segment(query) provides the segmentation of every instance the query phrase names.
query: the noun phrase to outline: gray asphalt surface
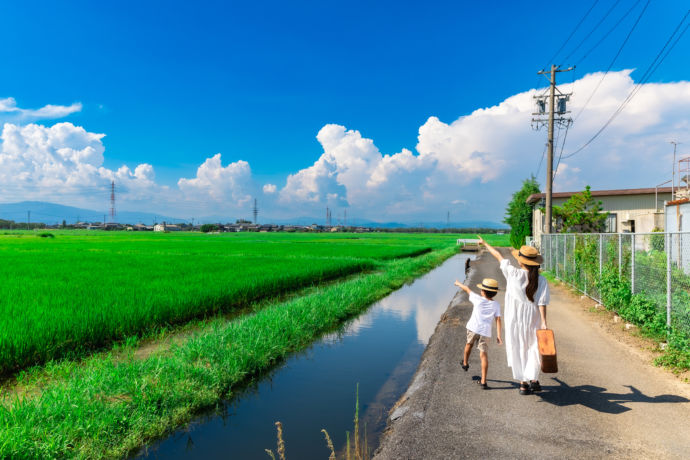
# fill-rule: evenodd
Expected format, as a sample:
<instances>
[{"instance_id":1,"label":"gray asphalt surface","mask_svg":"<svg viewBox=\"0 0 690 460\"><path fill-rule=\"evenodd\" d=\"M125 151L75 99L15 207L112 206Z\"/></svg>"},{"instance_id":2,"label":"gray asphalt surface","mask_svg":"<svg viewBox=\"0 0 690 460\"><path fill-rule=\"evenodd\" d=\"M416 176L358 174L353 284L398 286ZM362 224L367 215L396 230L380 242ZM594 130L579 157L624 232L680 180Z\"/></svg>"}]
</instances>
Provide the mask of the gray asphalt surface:
<instances>
[{"instance_id":1,"label":"gray asphalt surface","mask_svg":"<svg viewBox=\"0 0 690 460\"><path fill-rule=\"evenodd\" d=\"M581 310L573 307L571 295L562 287L551 288L551 303L547 311L548 324L555 334L559 366L558 374L541 374L544 392L522 397L506 363L505 350L495 342L495 329L489 349L488 390L481 390L476 383L481 373L477 349L472 351L469 373L460 368L465 338L465 326L473 308L462 290L454 297L430 341L407 391L391 412L388 426L374 459L540 458L690 458L690 392L689 387L665 371L656 368L592 323ZM468 285L473 286L487 276L497 279L501 288L505 288L505 281L494 258L483 252L472 265ZM496 298L503 306L503 290Z\"/></svg>"}]
</instances>

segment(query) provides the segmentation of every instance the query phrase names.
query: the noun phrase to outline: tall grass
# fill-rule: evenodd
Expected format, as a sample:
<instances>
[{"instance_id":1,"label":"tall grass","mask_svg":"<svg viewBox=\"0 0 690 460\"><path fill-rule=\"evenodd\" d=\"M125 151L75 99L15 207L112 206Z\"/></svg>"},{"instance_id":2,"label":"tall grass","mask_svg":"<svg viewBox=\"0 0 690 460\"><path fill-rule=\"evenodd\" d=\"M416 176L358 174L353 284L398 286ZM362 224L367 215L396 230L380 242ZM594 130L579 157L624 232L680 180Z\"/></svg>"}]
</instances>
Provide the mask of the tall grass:
<instances>
[{"instance_id":1,"label":"tall grass","mask_svg":"<svg viewBox=\"0 0 690 460\"><path fill-rule=\"evenodd\" d=\"M359 384L357 384L356 389L354 425L354 443L350 445L350 432L346 431L346 445L343 454L344 460L370 460L370 454L367 441L366 424L363 433L363 442L360 435L359 416ZM282 433L282 426L281 422L276 422L277 432L277 450L281 460L286 460L285 455L285 443ZM320 430L324 434L329 453L329 460L337 460L336 452L332 441L328 432L324 429ZM273 451L265 448L265 452L274 460L275 458Z\"/></svg>"},{"instance_id":2,"label":"tall grass","mask_svg":"<svg viewBox=\"0 0 690 460\"><path fill-rule=\"evenodd\" d=\"M268 369L289 354L302 349L324 333L332 330L376 301L454 254L456 249L452 247L418 257L387 262L380 272L359 275L343 282L318 288L313 293L271 306L229 322L218 319L183 343L164 353L156 353L144 359L101 356L88 359L79 364L69 361L54 364L43 372L51 374L39 382L19 381L28 395L24 398L6 397L0 406L0 457L68 457L89 458L122 457L147 442L190 420L200 410L216 405L220 399L229 397L248 377Z\"/></svg>"}]
</instances>

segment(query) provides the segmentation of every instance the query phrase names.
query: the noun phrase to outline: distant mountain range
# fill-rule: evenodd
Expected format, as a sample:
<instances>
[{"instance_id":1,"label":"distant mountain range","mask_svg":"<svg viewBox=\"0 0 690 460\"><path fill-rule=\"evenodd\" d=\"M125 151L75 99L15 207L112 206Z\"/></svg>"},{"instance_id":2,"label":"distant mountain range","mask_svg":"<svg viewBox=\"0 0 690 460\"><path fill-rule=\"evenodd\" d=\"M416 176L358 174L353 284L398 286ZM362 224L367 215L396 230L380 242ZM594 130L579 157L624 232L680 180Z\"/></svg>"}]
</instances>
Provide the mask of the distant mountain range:
<instances>
[{"instance_id":1,"label":"distant mountain range","mask_svg":"<svg viewBox=\"0 0 690 460\"><path fill-rule=\"evenodd\" d=\"M45 202L31 201L25 201L16 203L0 203L0 219L13 220L17 222L26 222L30 211L30 221L51 224L58 224L65 220L67 224L73 224L79 221L86 222L102 222L105 216L106 221L110 220L109 215L97 211ZM347 225L362 226L376 228L409 228L421 226L431 228L507 228L504 224L488 221L452 221L448 223L439 221L435 222L378 222L361 219L348 219ZM163 222L174 223L189 222L189 219L182 219L158 214L142 212L121 211L116 214L116 221L129 224ZM260 223L270 223L284 225L289 224L298 225L325 224L325 218L303 216L289 219L273 219L265 217L259 219ZM194 223L224 222L234 222L236 218L230 218L226 216L208 216L197 220ZM334 220L331 222L335 225L342 222Z\"/></svg>"}]
</instances>

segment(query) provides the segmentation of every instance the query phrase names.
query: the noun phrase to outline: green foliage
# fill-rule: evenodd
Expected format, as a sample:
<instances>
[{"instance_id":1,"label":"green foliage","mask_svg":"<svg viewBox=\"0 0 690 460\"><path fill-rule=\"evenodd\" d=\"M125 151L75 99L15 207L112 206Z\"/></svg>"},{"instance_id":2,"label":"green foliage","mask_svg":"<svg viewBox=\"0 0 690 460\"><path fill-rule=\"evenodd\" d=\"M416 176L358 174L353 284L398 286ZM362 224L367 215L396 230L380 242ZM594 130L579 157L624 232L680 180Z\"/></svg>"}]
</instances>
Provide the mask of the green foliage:
<instances>
[{"instance_id":1,"label":"green foliage","mask_svg":"<svg viewBox=\"0 0 690 460\"><path fill-rule=\"evenodd\" d=\"M270 368L290 354L303 349L323 334L338 328L345 320L359 314L374 302L455 254L456 247L446 247L418 257L390 260L383 263L380 272L361 274L340 283L317 287L312 293L269 306L231 321L221 318L211 321L187 340L169 349L143 358L135 356L133 350L123 356L106 355L89 358L80 362L64 361L47 366L40 376L32 377L31 373L20 375L18 383L26 392L26 397L7 397L0 406L0 458L112 458L125 457L143 444L187 422L202 410L230 397L248 377Z\"/></svg>"},{"instance_id":2,"label":"green foliage","mask_svg":"<svg viewBox=\"0 0 690 460\"><path fill-rule=\"evenodd\" d=\"M215 224L202 224L200 228L203 233L216 232L220 230L220 229L219 225Z\"/></svg>"},{"instance_id":3,"label":"green foliage","mask_svg":"<svg viewBox=\"0 0 690 460\"><path fill-rule=\"evenodd\" d=\"M518 248L524 245L526 236L532 235L531 221L532 223L532 206L527 203L527 199L531 194L540 193L539 185L534 176L524 180L521 189L513 194L512 198L507 207L504 222L511 227L510 240L511 244L514 248Z\"/></svg>"},{"instance_id":4,"label":"green foliage","mask_svg":"<svg viewBox=\"0 0 690 460\"><path fill-rule=\"evenodd\" d=\"M657 339L666 338L668 346L664 354L655 361L658 364L679 369L688 369L690 364L690 277L681 269L675 266L671 268L672 284L672 307L671 329L667 329L666 304L667 281L665 276L667 269L666 254L663 250L663 235L658 235L661 239L661 246L655 244L653 235L650 241L650 251L635 251L636 281L644 284L641 290L638 284L637 294L631 294L630 273L625 270L619 276L618 257L618 244L607 244L602 254L603 266L599 274L599 238L595 235L576 235L567 241L574 241L573 262L568 261L568 269L566 273L560 272L561 278L591 295L598 293L602 304L609 310L617 312L623 319L640 327L642 332ZM629 267L632 255L630 245L621 245L622 252L621 257L622 266Z\"/></svg>"},{"instance_id":5,"label":"green foliage","mask_svg":"<svg viewBox=\"0 0 690 460\"><path fill-rule=\"evenodd\" d=\"M630 284L627 280L622 280L618 275L617 267L613 266L608 266L603 269L601 278L598 280L597 285L601 298L602 303L609 310L619 311L630 304L632 295Z\"/></svg>"},{"instance_id":6,"label":"green foliage","mask_svg":"<svg viewBox=\"0 0 690 460\"><path fill-rule=\"evenodd\" d=\"M658 235L650 235L650 245L653 250L663 252L665 249L664 234L660 234ZM657 228L655 227L651 232L663 232L663 229Z\"/></svg>"},{"instance_id":7,"label":"green foliage","mask_svg":"<svg viewBox=\"0 0 690 460\"><path fill-rule=\"evenodd\" d=\"M555 226L559 232L566 233L574 232L581 233L603 232L608 213L602 213L602 202L594 200L591 194L590 188L588 185L583 192L572 195L570 199L561 206L553 206L553 218L555 222Z\"/></svg>"}]
</instances>

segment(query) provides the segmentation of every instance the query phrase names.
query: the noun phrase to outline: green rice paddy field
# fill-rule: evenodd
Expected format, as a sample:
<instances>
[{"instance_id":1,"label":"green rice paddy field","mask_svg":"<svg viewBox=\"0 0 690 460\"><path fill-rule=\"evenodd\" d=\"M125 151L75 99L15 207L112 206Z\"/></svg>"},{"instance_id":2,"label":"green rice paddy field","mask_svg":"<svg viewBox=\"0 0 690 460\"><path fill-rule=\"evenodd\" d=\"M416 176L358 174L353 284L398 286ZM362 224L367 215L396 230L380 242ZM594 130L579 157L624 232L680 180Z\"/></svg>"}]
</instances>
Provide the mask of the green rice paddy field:
<instances>
[{"instance_id":1,"label":"green rice paddy field","mask_svg":"<svg viewBox=\"0 0 690 460\"><path fill-rule=\"evenodd\" d=\"M63 231L42 239L39 233L27 232L0 235L0 365L5 374L0 390L0 458L123 458L193 419L196 415L231 397L246 382L367 309L374 302L430 270L457 252L454 239L471 235L407 234L144 234L75 232ZM507 245L507 236L484 235L492 244ZM140 337L149 338L147 353L142 353Z\"/></svg>"},{"instance_id":2,"label":"green rice paddy field","mask_svg":"<svg viewBox=\"0 0 690 460\"><path fill-rule=\"evenodd\" d=\"M326 281L380 268L386 261L417 256L454 245L455 239L464 235L430 234L316 234L254 233L211 235L192 233L165 234L56 231L52 237L41 237L35 231L0 234L0 374L9 374L26 367L59 358L80 356L87 352L130 337L136 337L195 318L232 312L260 300L277 296ZM505 243L506 236L493 236L497 244Z\"/></svg>"}]
</instances>

